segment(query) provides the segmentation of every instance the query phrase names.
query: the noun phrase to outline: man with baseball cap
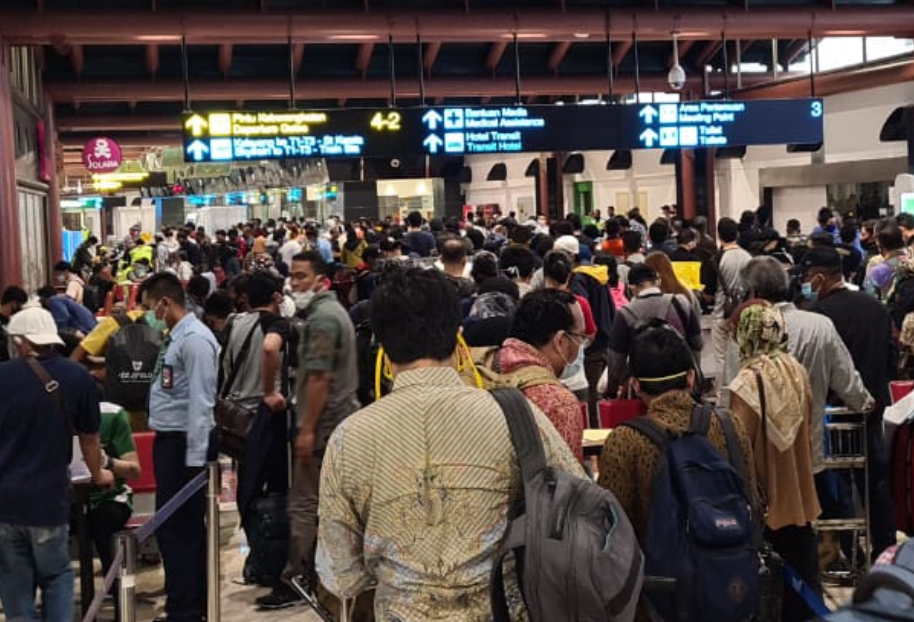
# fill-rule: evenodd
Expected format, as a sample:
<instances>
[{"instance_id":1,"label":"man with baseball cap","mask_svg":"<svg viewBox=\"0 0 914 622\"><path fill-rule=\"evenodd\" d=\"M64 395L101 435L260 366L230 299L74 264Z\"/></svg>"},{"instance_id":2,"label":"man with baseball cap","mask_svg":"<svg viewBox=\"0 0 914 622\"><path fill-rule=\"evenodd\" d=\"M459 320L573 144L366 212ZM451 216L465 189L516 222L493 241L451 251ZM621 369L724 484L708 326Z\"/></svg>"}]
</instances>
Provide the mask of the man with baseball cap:
<instances>
[{"instance_id":1,"label":"man with baseball cap","mask_svg":"<svg viewBox=\"0 0 914 622\"><path fill-rule=\"evenodd\" d=\"M76 434L93 484L110 487L114 481L112 473L101 466L102 457L98 433L100 424L98 394L94 383L86 368L59 355L56 347L63 344L51 313L37 305L27 305L10 319L8 326L10 362L0 363L0 427L4 431L0 438L0 598L7 619L39 619L35 599L36 587L41 590L42 618L55 621L72 620L74 615L73 574L68 550L69 478L68 468L73 450L72 435Z\"/></svg>"},{"instance_id":2,"label":"man with baseball cap","mask_svg":"<svg viewBox=\"0 0 914 622\"><path fill-rule=\"evenodd\" d=\"M806 252L801 259L802 281L801 292L812 304L809 310L826 316L831 320L848 351L865 387L875 399L876 407L868 417L867 434L867 453L870 501L869 508L873 555L874 560L885 549L895 544L894 506L889 485L889 465L883 438L882 413L891 402L889 383L894 377L895 350L891 318L885 306L869 295L848 289L844 281L842 257L834 247L816 247ZM834 513L851 516L853 502L848 473L840 473L842 487ZM862 472L856 479L862 485ZM823 510L830 508L823 502Z\"/></svg>"}]
</instances>

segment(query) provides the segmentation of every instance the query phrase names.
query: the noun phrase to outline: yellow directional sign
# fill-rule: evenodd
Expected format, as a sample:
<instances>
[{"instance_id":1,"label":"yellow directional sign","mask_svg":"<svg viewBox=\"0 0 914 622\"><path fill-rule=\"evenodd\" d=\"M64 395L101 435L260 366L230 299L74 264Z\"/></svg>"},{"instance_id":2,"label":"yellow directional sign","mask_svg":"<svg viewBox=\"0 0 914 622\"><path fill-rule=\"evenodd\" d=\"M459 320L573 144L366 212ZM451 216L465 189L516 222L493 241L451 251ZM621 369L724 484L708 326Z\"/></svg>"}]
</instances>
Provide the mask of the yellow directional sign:
<instances>
[{"instance_id":1,"label":"yellow directional sign","mask_svg":"<svg viewBox=\"0 0 914 622\"><path fill-rule=\"evenodd\" d=\"M185 122L185 128L190 129L194 137L198 137L202 136L203 132L208 126L208 122L201 116L195 114Z\"/></svg>"}]
</instances>

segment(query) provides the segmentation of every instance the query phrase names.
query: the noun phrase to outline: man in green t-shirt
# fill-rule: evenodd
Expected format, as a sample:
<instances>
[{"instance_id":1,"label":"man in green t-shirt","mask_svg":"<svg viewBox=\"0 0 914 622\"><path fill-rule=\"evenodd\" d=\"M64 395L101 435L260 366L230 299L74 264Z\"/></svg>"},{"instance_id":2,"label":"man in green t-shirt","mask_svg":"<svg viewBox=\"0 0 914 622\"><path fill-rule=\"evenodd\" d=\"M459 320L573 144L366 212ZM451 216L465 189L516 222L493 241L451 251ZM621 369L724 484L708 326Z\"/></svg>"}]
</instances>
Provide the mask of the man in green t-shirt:
<instances>
[{"instance_id":1,"label":"man in green t-shirt","mask_svg":"<svg viewBox=\"0 0 914 622\"><path fill-rule=\"evenodd\" d=\"M89 497L89 511L87 515L88 528L102 564L104 573L110 568L114 555L112 538L117 532L122 531L132 513L132 491L125 481L138 479L140 475L139 460L133 438L127 411L120 406L109 402L101 402L100 407L101 414L100 439L103 451L103 467L113 472L115 476L115 486L105 489L93 487Z\"/></svg>"}]
</instances>

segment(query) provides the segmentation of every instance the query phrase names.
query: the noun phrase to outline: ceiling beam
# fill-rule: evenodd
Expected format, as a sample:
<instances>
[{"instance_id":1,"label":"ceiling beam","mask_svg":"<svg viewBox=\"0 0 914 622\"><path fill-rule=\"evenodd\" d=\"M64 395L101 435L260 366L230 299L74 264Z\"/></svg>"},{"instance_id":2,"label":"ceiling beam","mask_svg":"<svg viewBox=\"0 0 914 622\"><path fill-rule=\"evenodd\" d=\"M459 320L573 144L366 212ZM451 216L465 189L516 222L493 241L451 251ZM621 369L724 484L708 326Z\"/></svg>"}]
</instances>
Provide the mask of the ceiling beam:
<instances>
[{"instance_id":1,"label":"ceiling beam","mask_svg":"<svg viewBox=\"0 0 914 622\"><path fill-rule=\"evenodd\" d=\"M571 46L571 42L567 41L562 41L555 44L548 60L547 67L553 74L557 74L562 61L567 54Z\"/></svg>"},{"instance_id":2,"label":"ceiling beam","mask_svg":"<svg viewBox=\"0 0 914 622\"><path fill-rule=\"evenodd\" d=\"M69 81L46 83L45 87L54 102L72 104L95 102L121 102L131 100L142 102L182 102L184 97L184 87L180 81L158 82L141 81L89 82L75 83ZM288 99L289 82L282 80L263 80L199 81L193 83L193 98L195 102L218 101L233 101L237 99L283 101ZM389 95L390 85L387 79L324 79L320 80L299 80L297 84L300 93L307 93L308 99L386 99ZM514 96L516 84L513 78L464 78L440 77L424 86L428 98L447 97L464 97L470 94L480 97ZM578 93L595 93L604 91L606 76L601 74L548 77L526 76L521 83L521 95L562 96ZM641 85L643 90L665 91L669 88L665 73L641 74ZM414 98L419 96L419 84L417 78L402 78L397 81L398 98ZM615 82L620 92L634 87L633 77L621 75ZM744 78L751 83L769 80L766 75Z\"/></svg>"},{"instance_id":3,"label":"ceiling beam","mask_svg":"<svg viewBox=\"0 0 914 622\"><path fill-rule=\"evenodd\" d=\"M224 43L219 46L218 51L218 64L219 70L224 77L228 77L231 70L233 51L233 45L229 43L228 44Z\"/></svg>"},{"instance_id":4,"label":"ceiling beam","mask_svg":"<svg viewBox=\"0 0 914 622\"><path fill-rule=\"evenodd\" d=\"M701 49L695 59L695 66L701 68L707 65L710 61L720 50L722 46L722 42L718 40L716 41L707 41Z\"/></svg>"},{"instance_id":5,"label":"ceiling beam","mask_svg":"<svg viewBox=\"0 0 914 622\"><path fill-rule=\"evenodd\" d=\"M145 62L147 71L153 79L157 76L160 64L159 47L157 44L150 44L145 47Z\"/></svg>"},{"instance_id":6,"label":"ceiling beam","mask_svg":"<svg viewBox=\"0 0 914 622\"><path fill-rule=\"evenodd\" d=\"M426 72L430 74L436 62L441 50L442 44L441 42L433 42L425 45L423 56L423 67Z\"/></svg>"},{"instance_id":7,"label":"ceiling beam","mask_svg":"<svg viewBox=\"0 0 914 622\"><path fill-rule=\"evenodd\" d=\"M182 135L176 131L151 134L139 136L117 135L117 129L112 129L114 139L122 149L142 149L146 150L161 147L181 146L183 139ZM92 136L88 133L85 137L72 135L61 135L59 141L65 151L74 151L81 152L86 142ZM170 130L176 130L173 124Z\"/></svg>"},{"instance_id":8,"label":"ceiling beam","mask_svg":"<svg viewBox=\"0 0 914 622\"><path fill-rule=\"evenodd\" d=\"M799 39L789 45L783 58L783 62L784 66L788 66L796 61L799 57L806 49L809 43L807 39Z\"/></svg>"},{"instance_id":9,"label":"ceiling beam","mask_svg":"<svg viewBox=\"0 0 914 622\"><path fill-rule=\"evenodd\" d=\"M619 66L624 59L629 53L633 47L633 42L630 40L626 40L616 45L612 52L612 60L614 68Z\"/></svg>"},{"instance_id":10,"label":"ceiling beam","mask_svg":"<svg viewBox=\"0 0 914 622\"><path fill-rule=\"evenodd\" d=\"M825 96L852 91L858 91L907 82L914 80L914 61L907 60L874 68L864 68L850 71L842 70L826 73L816 74L815 85L816 96ZM804 73L791 79L731 92L733 96L740 99L784 98L810 97L810 83L808 74Z\"/></svg>"},{"instance_id":11,"label":"ceiling beam","mask_svg":"<svg viewBox=\"0 0 914 622\"><path fill-rule=\"evenodd\" d=\"M71 66L78 79L80 78L84 70L85 63L84 56L83 46L79 44L75 44L70 47L69 55Z\"/></svg>"},{"instance_id":12,"label":"ceiling beam","mask_svg":"<svg viewBox=\"0 0 914 622\"><path fill-rule=\"evenodd\" d=\"M495 71L508 46L507 41L498 41L491 44L485 63L485 68L494 74Z\"/></svg>"},{"instance_id":13,"label":"ceiling beam","mask_svg":"<svg viewBox=\"0 0 914 622\"><path fill-rule=\"evenodd\" d=\"M325 43L381 40L383 32L399 40L412 40L418 30L425 42L477 42L508 41L515 31L521 40L575 41L575 33L601 38L607 35L604 9L570 7L564 12L548 9L473 11L431 9L416 11L311 10L290 14L279 12L176 10L114 12L9 10L0 11L0 37L12 45L52 44L54 38L65 34L67 42L87 44L115 44L180 43L182 33L190 44L251 43L284 44L290 36L296 41ZM631 36L631 26L636 23L639 40L669 40L671 24L676 23L680 40L716 38L724 30L731 39L805 38L810 33L815 37L846 35L890 36L908 33L904 25L914 23L914 5L907 3L893 6L843 7L838 11L826 6L745 10L741 7L654 10L653 5L614 9L609 35L620 40Z\"/></svg>"},{"instance_id":14,"label":"ceiling beam","mask_svg":"<svg viewBox=\"0 0 914 622\"><path fill-rule=\"evenodd\" d=\"M366 77L368 69L374 49L374 43L363 43L359 48L355 65L356 69L364 79Z\"/></svg>"}]
</instances>

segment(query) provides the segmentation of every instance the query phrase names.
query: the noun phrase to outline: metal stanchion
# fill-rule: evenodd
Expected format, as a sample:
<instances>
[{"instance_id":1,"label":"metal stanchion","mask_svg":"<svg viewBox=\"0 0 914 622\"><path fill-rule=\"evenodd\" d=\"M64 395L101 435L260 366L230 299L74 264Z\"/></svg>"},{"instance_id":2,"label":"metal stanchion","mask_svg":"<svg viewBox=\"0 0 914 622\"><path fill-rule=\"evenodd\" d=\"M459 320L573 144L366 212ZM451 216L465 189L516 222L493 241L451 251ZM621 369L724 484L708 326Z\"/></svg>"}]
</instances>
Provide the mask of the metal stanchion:
<instances>
[{"instance_id":1,"label":"metal stanchion","mask_svg":"<svg viewBox=\"0 0 914 622\"><path fill-rule=\"evenodd\" d=\"M220 566L220 544L219 540L220 532L219 521L220 467L218 462L211 462L207 465L208 479L206 497L207 553L207 622L220 622L221 575Z\"/></svg>"},{"instance_id":2,"label":"metal stanchion","mask_svg":"<svg viewBox=\"0 0 914 622\"><path fill-rule=\"evenodd\" d=\"M135 533L126 531L116 534L116 546L121 560L117 586L117 599L120 622L136 622L136 605L135 601L136 589L135 585L136 559L136 538Z\"/></svg>"}]
</instances>

